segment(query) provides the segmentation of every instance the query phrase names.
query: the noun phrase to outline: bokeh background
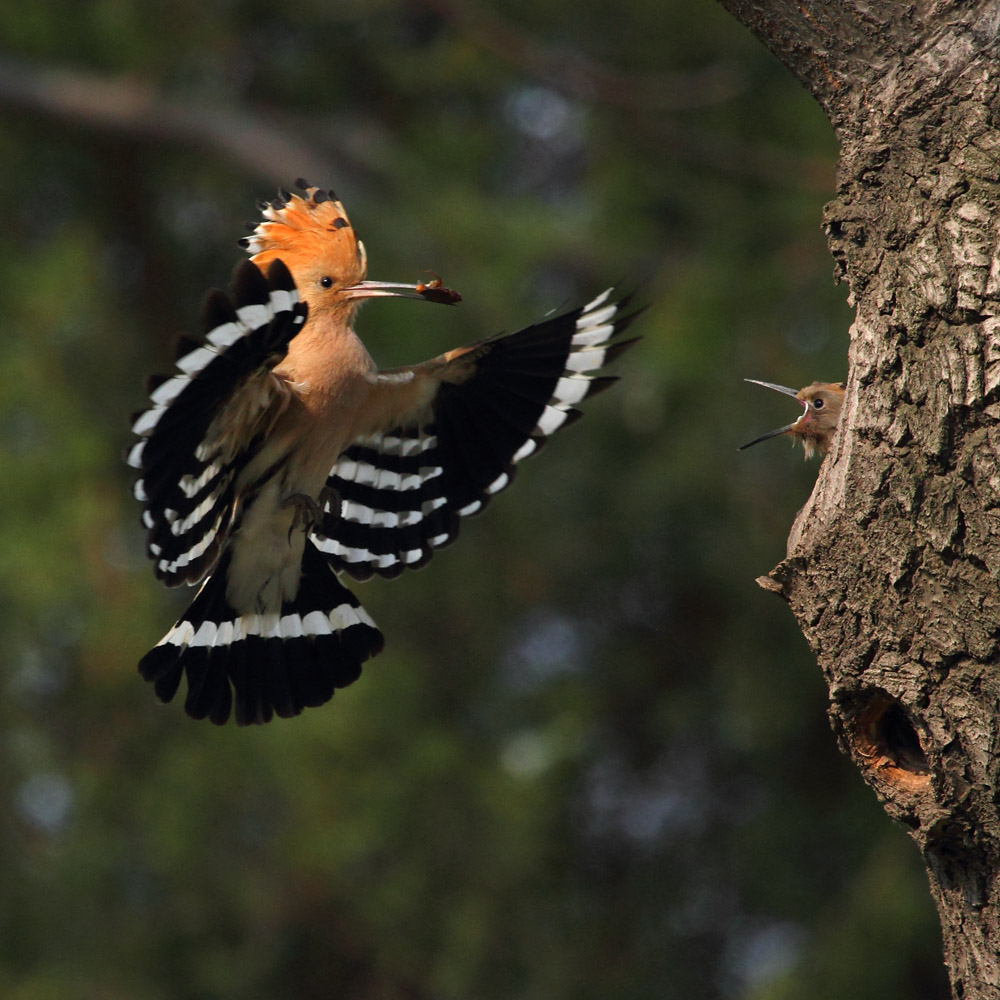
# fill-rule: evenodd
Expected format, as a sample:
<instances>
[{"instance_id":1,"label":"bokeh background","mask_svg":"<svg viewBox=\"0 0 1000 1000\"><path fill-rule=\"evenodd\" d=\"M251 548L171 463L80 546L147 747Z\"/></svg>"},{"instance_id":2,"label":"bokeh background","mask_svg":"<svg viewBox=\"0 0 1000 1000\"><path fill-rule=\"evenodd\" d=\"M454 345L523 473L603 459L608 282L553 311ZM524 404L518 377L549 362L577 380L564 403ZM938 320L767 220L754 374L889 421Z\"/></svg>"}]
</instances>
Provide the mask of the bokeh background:
<instances>
[{"instance_id":1,"label":"bokeh background","mask_svg":"<svg viewBox=\"0 0 1000 1000\"><path fill-rule=\"evenodd\" d=\"M849 313L820 229L821 205L833 194L835 145L829 124L795 80L736 22L710 1L297 0L288 6L247 0L50 0L0 6L0 863L0 995L17 1000L219 1000L286 997L354 1000L944 998L936 922L916 852L833 743L821 676L787 609L753 582L781 558L787 531L817 472L782 440L737 455L737 445L798 415L792 402L741 381L750 376L794 385L844 377ZM120 459L147 372L168 370L175 333L194 329L204 289L225 284L256 201L298 177L336 188L368 246L371 278L420 281L433 269L466 298L456 310L403 302L369 304L358 327L380 364L415 362L621 285L650 307L634 329L646 339L617 364L623 381L522 469L516 484L420 572L356 587L388 638L386 651L326 707L255 730L217 729L156 703L134 667L192 596L159 588L146 564L130 476Z\"/></svg>"}]
</instances>

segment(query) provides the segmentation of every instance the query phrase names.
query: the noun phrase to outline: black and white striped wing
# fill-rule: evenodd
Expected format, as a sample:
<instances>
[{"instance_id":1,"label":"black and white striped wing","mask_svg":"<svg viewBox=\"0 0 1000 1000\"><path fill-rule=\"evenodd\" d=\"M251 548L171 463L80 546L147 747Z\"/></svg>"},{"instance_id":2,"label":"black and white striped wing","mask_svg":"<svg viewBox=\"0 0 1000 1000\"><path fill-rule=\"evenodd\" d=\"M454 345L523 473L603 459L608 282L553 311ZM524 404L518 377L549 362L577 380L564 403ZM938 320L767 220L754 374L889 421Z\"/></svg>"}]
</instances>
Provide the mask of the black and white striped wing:
<instances>
[{"instance_id":1,"label":"black and white striped wing","mask_svg":"<svg viewBox=\"0 0 1000 1000\"><path fill-rule=\"evenodd\" d=\"M147 530L147 549L157 576L170 586L198 582L212 569L231 524L235 475L256 443L255 426L275 404L276 381L269 371L286 355L289 342L299 331L308 313L283 262L275 260L265 276L252 262L241 263L234 273L230 297L217 290L208 294L203 311L204 343L185 340L176 363L180 373L152 380L151 407L137 415L131 428L139 439L127 453L126 462L140 472L133 493L145 506L141 520Z\"/></svg>"},{"instance_id":2,"label":"black and white striped wing","mask_svg":"<svg viewBox=\"0 0 1000 1000\"><path fill-rule=\"evenodd\" d=\"M435 550L452 542L458 533L460 517L476 514L513 480L518 462L537 451L549 435L580 417L575 405L615 381L617 377L593 375L635 341L616 339L635 315L623 316L624 301L611 301L611 288L589 304L511 334L490 340L409 370L395 370L387 377L405 379L407 372L433 371L440 382L429 405L409 423L355 440L333 467L327 486L333 499L326 502L324 520L310 537L336 568L362 581L375 573L388 577L425 564Z\"/></svg>"}]
</instances>

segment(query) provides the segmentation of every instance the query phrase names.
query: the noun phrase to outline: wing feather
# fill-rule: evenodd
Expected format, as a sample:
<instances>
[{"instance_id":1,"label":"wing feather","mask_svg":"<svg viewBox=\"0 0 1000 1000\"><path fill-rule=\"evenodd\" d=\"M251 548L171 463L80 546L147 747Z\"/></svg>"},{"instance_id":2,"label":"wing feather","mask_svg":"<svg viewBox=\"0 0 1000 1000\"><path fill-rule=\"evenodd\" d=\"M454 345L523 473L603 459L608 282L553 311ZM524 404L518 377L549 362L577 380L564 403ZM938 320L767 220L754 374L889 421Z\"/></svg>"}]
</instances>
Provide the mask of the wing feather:
<instances>
[{"instance_id":1,"label":"wing feather","mask_svg":"<svg viewBox=\"0 0 1000 1000\"><path fill-rule=\"evenodd\" d=\"M636 314L623 315L626 300L610 301L610 289L589 304L513 333L451 352L425 364L383 373L432 382L431 391L420 397L406 378L396 379L414 399L429 398L429 404L416 406L390 429L357 439L332 468L326 487L335 500L325 506L325 517L309 537L335 568L363 580L375 573L388 577L424 565L434 552L456 538L461 517L478 513L514 479L517 463L537 451L550 434L581 416L575 405L616 379L594 374L635 342L618 339Z\"/></svg>"},{"instance_id":2,"label":"wing feather","mask_svg":"<svg viewBox=\"0 0 1000 1000\"><path fill-rule=\"evenodd\" d=\"M289 343L304 323L307 307L300 302L291 276L282 261L273 261L266 276L253 264L245 261L235 270L230 295L214 290L207 295L201 316L206 338L201 343L184 339L177 362L178 373L151 381L150 407L136 416L131 429L138 439L128 452L125 461L139 472L134 494L146 505L141 519L147 530L147 552L154 561L156 575L169 585L199 582L212 569L231 527L236 473L258 442L257 424L278 402L279 384L269 371L286 355Z\"/></svg>"}]
</instances>

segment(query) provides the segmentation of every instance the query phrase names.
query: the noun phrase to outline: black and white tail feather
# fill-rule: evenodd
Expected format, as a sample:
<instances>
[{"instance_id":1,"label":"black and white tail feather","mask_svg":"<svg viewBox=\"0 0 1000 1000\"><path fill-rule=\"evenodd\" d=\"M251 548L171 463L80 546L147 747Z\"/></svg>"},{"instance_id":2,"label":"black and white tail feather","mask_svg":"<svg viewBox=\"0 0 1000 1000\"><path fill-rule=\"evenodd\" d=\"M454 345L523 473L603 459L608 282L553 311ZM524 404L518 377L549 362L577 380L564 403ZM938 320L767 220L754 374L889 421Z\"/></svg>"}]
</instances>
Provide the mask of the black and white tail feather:
<instances>
[{"instance_id":1,"label":"black and white tail feather","mask_svg":"<svg viewBox=\"0 0 1000 1000\"><path fill-rule=\"evenodd\" d=\"M435 551L456 539L461 517L477 514L514 480L517 463L538 451L551 434L582 416L574 405L611 385L618 377L593 375L639 339L617 340L637 314L621 315L627 300L611 301L611 288L586 305L510 334L486 340L458 354L450 365L471 374L450 382L446 363L439 388L428 408L406 424L355 440L334 466L327 482L328 494L337 499L324 505L325 517L310 538L334 566L360 581L376 574L393 578L405 569L422 567ZM441 364L442 358L422 366L386 372L391 377Z\"/></svg>"},{"instance_id":2,"label":"black and white tail feather","mask_svg":"<svg viewBox=\"0 0 1000 1000\"><path fill-rule=\"evenodd\" d=\"M240 615L232 609L225 597L229 553L224 553L213 574L206 581L186 613L140 663L140 671L164 703L173 700L184 672L188 688L184 709L193 718L224 724L234 708L237 725L267 723L273 716L290 717L329 701L336 689L349 685L361 675L361 663L383 648L383 637L357 599L337 578L315 547L305 546L299 590L295 598L282 604L280 612Z\"/></svg>"},{"instance_id":3,"label":"black and white tail feather","mask_svg":"<svg viewBox=\"0 0 1000 1000\"><path fill-rule=\"evenodd\" d=\"M412 368L383 371L379 378L404 381L424 372L441 381L429 405L399 426L355 440L335 463L328 477L325 504L304 548L297 594L267 614L237 612L225 598L231 541L248 498L235 495L239 472L259 449L274 407L273 380L264 377L285 355L308 313L284 264L274 260L265 278L249 261L235 271L231 297L210 292L204 311L205 343L186 342L178 361L179 373L152 381L152 407L133 419L137 440L126 459L140 474L134 493L145 506L142 518L157 576L169 585L204 583L188 611L138 665L162 701L172 701L185 674L187 714L222 725L233 713L238 724L260 723L322 704L360 675L362 662L382 650L384 637L337 575L344 572L361 581L376 573L388 577L421 565L457 536L460 517L476 514L513 480L517 464L540 448L549 435L581 416L575 405L617 379L594 374L635 341L617 339L632 320L607 291L586 306ZM235 450L219 430L218 420L235 405L261 432Z\"/></svg>"}]
</instances>

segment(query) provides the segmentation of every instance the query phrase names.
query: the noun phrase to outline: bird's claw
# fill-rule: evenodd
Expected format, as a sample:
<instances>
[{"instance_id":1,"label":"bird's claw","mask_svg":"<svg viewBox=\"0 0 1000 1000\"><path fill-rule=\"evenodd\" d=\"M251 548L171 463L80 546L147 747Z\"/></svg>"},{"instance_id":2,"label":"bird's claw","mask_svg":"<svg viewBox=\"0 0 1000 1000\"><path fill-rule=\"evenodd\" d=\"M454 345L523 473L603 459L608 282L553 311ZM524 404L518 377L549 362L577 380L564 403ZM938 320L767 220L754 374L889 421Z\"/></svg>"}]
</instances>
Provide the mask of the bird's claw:
<instances>
[{"instance_id":1,"label":"bird's claw","mask_svg":"<svg viewBox=\"0 0 1000 1000\"><path fill-rule=\"evenodd\" d=\"M335 489L326 485L321 491L317 500L304 493L291 494L280 503L283 508L293 507L293 515L288 534L289 545L294 532L301 529L308 533L321 524L327 513L333 511L339 506L340 500L339 495Z\"/></svg>"}]
</instances>

